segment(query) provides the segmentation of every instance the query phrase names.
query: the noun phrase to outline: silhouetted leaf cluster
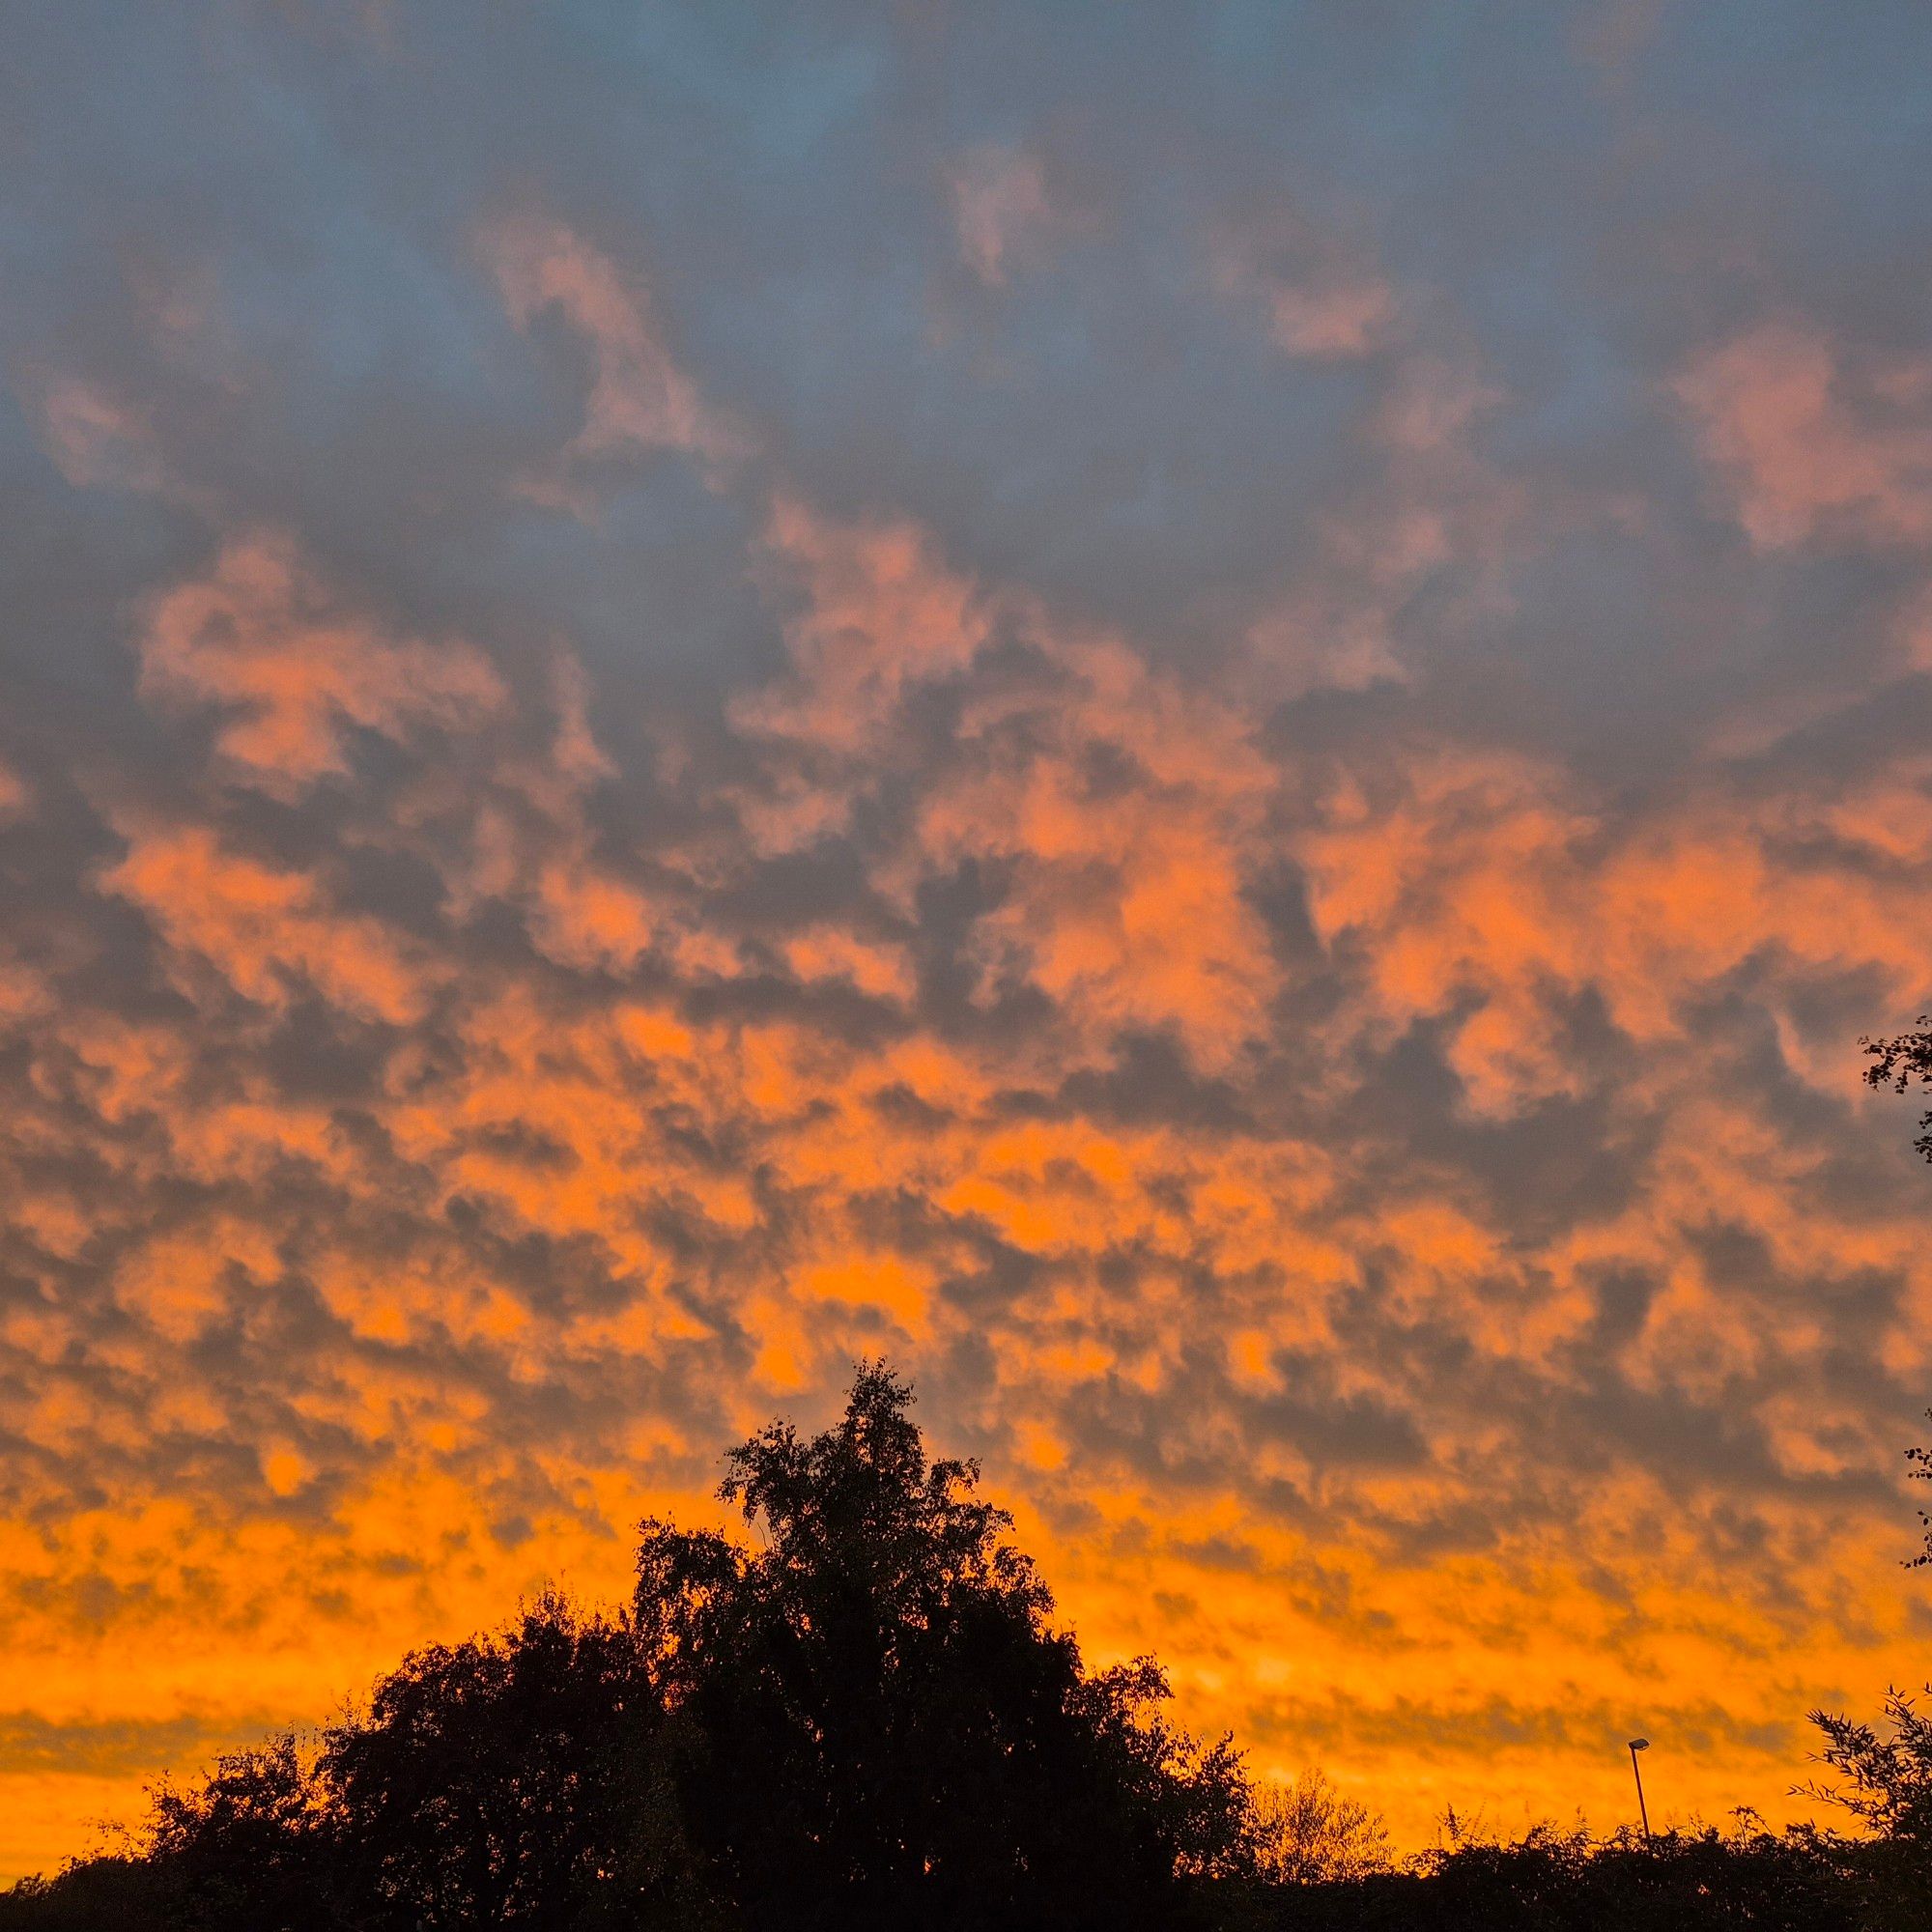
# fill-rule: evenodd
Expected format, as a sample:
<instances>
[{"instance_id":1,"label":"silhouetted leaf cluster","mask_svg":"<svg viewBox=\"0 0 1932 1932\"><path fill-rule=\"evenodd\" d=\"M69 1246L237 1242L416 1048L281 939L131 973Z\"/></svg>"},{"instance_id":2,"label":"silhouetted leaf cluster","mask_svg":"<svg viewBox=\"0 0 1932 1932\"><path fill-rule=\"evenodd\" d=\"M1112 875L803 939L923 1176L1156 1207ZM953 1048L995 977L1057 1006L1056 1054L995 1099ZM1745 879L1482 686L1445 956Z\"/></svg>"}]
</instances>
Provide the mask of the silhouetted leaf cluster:
<instances>
[{"instance_id":1,"label":"silhouetted leaf cluster","mask_svg":"<svg viewBox=\"0 0 1932 1932\"><path fill-rule=\"evenodd\" d=\"M1889 1087L1903 1094L1916 1082L1921 1087L1932 1088L1932 1015L1920 1015L1917 1030L1886 1038L1861 1037L1860 1046L1875 1063L1864 1070L1865 1083L1875 1088ZM1932 1161L1932 1109L1920 1118L1921 1133L1913 1145L1928 1161Z\"/></svg>"}]
</instances>

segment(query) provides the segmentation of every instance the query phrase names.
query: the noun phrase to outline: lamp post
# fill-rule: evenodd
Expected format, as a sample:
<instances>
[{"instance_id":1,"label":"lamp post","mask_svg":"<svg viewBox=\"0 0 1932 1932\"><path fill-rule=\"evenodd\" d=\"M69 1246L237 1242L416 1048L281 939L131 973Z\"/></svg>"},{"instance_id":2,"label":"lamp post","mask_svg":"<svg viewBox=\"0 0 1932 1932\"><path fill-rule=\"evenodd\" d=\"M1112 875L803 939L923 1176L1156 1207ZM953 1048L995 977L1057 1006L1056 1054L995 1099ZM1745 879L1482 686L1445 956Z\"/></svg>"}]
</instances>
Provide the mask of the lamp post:
<instances>
[{"instance_id":1,"label":"lamp post","mask_svg":"<svg viewBox=\"0 0 1932 1932\"><path fill-rule=\"evenodd\" d=\"M1640 1737L1628 1741L1636 1787L1643 1831L1647 1846L1652 1842L1651 1831L1649 1826L1637 1754L1649 1747L1649 1740Z\"/></svg>"}]
</instances>

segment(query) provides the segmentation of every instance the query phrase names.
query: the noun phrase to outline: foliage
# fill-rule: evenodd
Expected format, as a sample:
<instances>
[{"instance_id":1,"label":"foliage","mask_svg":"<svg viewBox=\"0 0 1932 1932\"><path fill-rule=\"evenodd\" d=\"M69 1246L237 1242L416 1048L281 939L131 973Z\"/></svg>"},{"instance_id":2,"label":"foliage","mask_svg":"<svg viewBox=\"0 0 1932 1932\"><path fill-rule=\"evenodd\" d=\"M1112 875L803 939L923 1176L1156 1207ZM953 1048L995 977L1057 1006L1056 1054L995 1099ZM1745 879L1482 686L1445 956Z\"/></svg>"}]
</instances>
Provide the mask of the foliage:
<instances>
[{"instance_id":1,"label":"foliage","mask_svg":"<svg viewBox=\"0 0 1932 1932\"><path fill-rule=\"evenodd\" d=\"M1861 1037L1859 1044L1875 1063L1864 1070L1865 1083L1875 1088L1889 1087L1903 1094L1916 1080L1921 1087L1932 1088L1932 1015L1920 1015L1916 1031L1879 1039ZM1920 1119L1921 1133L1913 1145L1928 1161L1932 1161L1932 1110L1928 1110Z\"/></svg>"},{"instance_id":2,"label":"foliage","mask_svg":"<svg viewBox=\"0 0 1932 1932\"><path fill-rule=\"evenodd\" d=\"M1826 1741L1819 1757L1838 1781L1807 1784L1804 1794L1836 1804L1853 1815L1867 1833L1863 1856L1880 1912L1876 1921L1901 1932L1932 1925L1932 1716L1920 1711L1912 1698L1894 1690L1888 1696L1881 1725L1819 1711L1810 1715Z\"/></svg>"},{"instance_id":3,"label":"foliage","mask_svg":"<svg viewBox=\"0 0 1932 1932\"><path fill-rule=\"evenodd\" d=\"M200 1927L297 1927L308 1922L315 1904L315 1873L327 1867L335 1827L314 1758L303 1752L293 1735L284 1735L265 1747L223 1755L200 1787L181 1787L165 1780L154 1791L148 1858L184 1922Z\"/></svg>"},{"instance_id":4,"label":"foliage","mask_svg":"<svg viewBox=\"0 0 1932 1932\"><path fill-rule=\"evenodd\" d=\"M159 1932L159 1928L190 1922L166 1913L155 1866L150 1860L117 1853L76 1861L51 1880L37 1875L25 1878L0 1896L0 1924L10 1932L100 1932L104 1926L127 1932Z\"/></svg>"},{"instance_id":5,"label":"foliage","mask_svg":"<svg viewBox=\"0 0 1932 1932\"><path fill-rule=\"evenodd\" d=\"M775 1424L733 1452L723 1493L762 1535L751 1553L718 1536L646 1524L635 1614L669 1695L703 1741L689 1769L687 1817L727 1897L758 1925L916 1921L926 1925L1111 1924L1123 1908L1156 1917L1177 1877L1224 1870L1240 1859L1248 1791L1230 1744L1200 1747L1161 1719L1167 1682L1151 1659L1088 1674L1073 1636L1049 1625L1050 1595L1029 1559L1003 1540L1011 1519L980 1497L973 1463L927 1460L905 1386L878 1366L862 1370L841 1423L809 1442Z\"/></svg>"},{"instance_id":6,"label":"foliage","mask_svg":"<svg viewBox=\"0 0 1932 1932\"><path fill-rule=\"evenodd\" d=\"M1306 1771L1291 1785L1264 1785L1254 1795L1249 1829L1254 1874L1265 1883L1280 1885L1353 1880L1390 1868L1394 1862L1385 1823L1369 1805L1340 1794L1320 1769Z\"/></svg>"},{"instance_id":7,"label":"foliage","mask_svg":"<svg viewBox=\"0 0 1932 1932\"><path fill-rule=\"evenodd\" d=\"M1813 1783L1805 1792L1841 1806L1855 1815L1870 1832L1932 1848L1932 1717L1919 1712L1912 1698L1893 1690L1887 1698L1885 1717L1888 1729L1821 1711L1810 1714L1828 1742L1819 1758L1845 1781L1835 1785Z\"/></svg>"},{"instance_id":8,"label":"foliage","mask_svg":"<svg viewBox=\"0 0 1932 1932\"><path fill-rule=\"evenodd\" d=\"M1241 1912L1221 1921L1243 1932L1863 1932L1858 1882L1833 1840L1807 1833L1661 1833L1649 1844L1627 1834L1595 1841L1584 1832L1543 1825L1510 1845L1465 1838L1406 1866L1341 1881L1276 1888L1241 1900Z\"/></svg>"},{"instance_id":9,"label":"foliage","mask_svg":"<svg viewBox=\"0 0 1932 1932\"><path fill-rule=\"evenodd\" d=\"M625 1622L580 1612L557 1595L546 1595L501 1635L416 1653L379 1685L367 1715L330 1729L317 1769L341 1854L346 1913L407 1925L553 1923L562 1903L584 1903L608 1881L630 1835L634 1746L652 1732L658 1706Z\"/></svg>"}]
</instances>

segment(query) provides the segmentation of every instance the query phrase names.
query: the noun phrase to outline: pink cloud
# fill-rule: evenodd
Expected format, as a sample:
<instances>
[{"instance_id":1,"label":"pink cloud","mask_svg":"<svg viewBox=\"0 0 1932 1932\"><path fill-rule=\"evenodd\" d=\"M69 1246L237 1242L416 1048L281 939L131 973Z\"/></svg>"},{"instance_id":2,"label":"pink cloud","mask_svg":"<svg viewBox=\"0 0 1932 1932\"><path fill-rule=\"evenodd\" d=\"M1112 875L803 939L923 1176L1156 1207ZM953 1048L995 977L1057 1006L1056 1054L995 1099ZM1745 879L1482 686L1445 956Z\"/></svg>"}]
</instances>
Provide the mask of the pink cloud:
<instances>
[{"instance_id":1,"label":"pink cloud","mask_svg":"<svg viewBox=\"0 0 1932 1932\"><path fill-rule=\"evenodd\" d=\"M27 816L32 810L34 803L33 790L24 778L4 759L0 759L0 824Z\"/></svg>"},{"instance_id":2,"label":"pink cloud","mask_svg":"<svg viewBox=\"0 0 1932 1932\"><path fill-rule=\"evenodd\" d=\"M781 497L773 506L766 541L775 560L804 590L804 598L787 618L785 636L798 679L778 698L770 719L836 748L859 750L891 719L905 689L922 681L958 674L987 640L990 614L974 584L945 565L927 535L910 523L894 521L848 525L822 517L793 497ZM758 713L750 703L740 712L748 721Z\"/></svg>"},{"instance_id":3,"label":"pink cloud","mask_svg":"<svg viewBox=\"0 0 1932 1932\"><path fill-rule=\"evenodd\" d=\"M1786 547L1817 538L1861 545L1921 545L1932 539L1932 361L1912 358L1881 362L1852 355L1814 327L1778 319L1699 355L1673 380L1672 390L1693 422L1704 455L1719 474L1746 533L1760 550Z\"/></svg>"},{"instance_id":4,"label":"pink cloud","mask_svg":"<svg viewBox=\"0 0 1932 1932\"><path fill-rule=\"evenodd\" d=\"M74 375L53 381L41 398L46 444L64 477L76 487L103 486L151 490L160 487L164 471L151 423L143 412L119 401L100 385Z\"/></svg>"},{"instance_id":5,"label":"pink cloud","mask_svg":"<svg viewBox=\"0 0 1932 1932\"><path fill-rule=\"evenodd\" d=\"M1389 360L1359 436L1373 459L1361 482L1316 518L1316 554L1248 629L1242 662L1248 702L1268 704L1315 688L1359 689L1406 682L1411 674L1397 631L1408 603L1449 568L1462 573L1465 597L1504 609L1508 600L1506 564L1531 506L1522 488L1487 459L1479 440L1482 424L1504 394L1465 358L1415 350ZM1570 506L1544 500L1533 507L1545 517L1575 515Z\"/></svg>"},{"instance_id":6,"label":"pink cloud","mask_svg":"<svg viewBox=\"0 0 1932 1932\"><path fill-rule=\"evenodd\" d=\"M955 234L962 260L975 277L990 288L1005 287L1015 266L1037 258L1056 226L1056 213L1048 197L1043 165L1036 155L1008 148L990 145L974 150L953 167L950 179Z\"/></svg>"},{"instance_id":7,"label":"pink cloud","mask_svg":"<svg viewBox=\"0 0 1932 1932\"><path fill-rule=\"evenodd\" d=\"M530 213L500 220L484 229L479 245L516 327L526 331L545 312L555 311L589 343L595 370L581 428L563 453L566 464L664 448L691 454L715 470L743 453L740 436L704 401L667 346L647 290L623 274L611 260L567 226Z\"/></svg>"},{"instance_id":8,"label":"pink cloud","mask_svg":"<svg viewBox=\"0 0 1932 1932\"><path fill-rule=\"evenodd\" d=\"M1261 307L1272 342L1287 354L1321 359L1346 359L1367 355L1389 343L1402 313L1396 290L1354 241L1291 211L1279 210L1261 220L1246 224L1223 223L1212 234L1208 263L1215 287L1224 296Z\"/></svg>"}]
</instances>

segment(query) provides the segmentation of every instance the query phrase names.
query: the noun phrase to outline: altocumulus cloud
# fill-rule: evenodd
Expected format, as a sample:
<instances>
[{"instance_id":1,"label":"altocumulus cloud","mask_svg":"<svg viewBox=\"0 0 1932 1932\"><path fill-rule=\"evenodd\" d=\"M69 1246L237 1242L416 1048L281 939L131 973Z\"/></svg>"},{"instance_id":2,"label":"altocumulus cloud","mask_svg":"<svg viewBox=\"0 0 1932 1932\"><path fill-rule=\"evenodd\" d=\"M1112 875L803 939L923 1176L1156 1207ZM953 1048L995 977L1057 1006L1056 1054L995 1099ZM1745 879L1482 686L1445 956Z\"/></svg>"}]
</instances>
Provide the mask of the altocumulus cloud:
<instances>
[{"instance_id":1,"label":"altocumulus cloud","mask_svg":"<svg viewBox=\"0 0 1932 1932\"><path fill-rule=\"evenodd\" d=\"M1931 216L1883 186L1923 155L1923 19L1875 8L1818 45L1809 8L1413 8L1308 19L1244 9L713 10L257 9L211 2L130 22L119 9L43 11L11 67L0 790L0 1483L2 1866L46 1863L155 1773L276 1722L314 1722L404 1645L486 1621L547 1575L614 1592L644 1509L706 1513L719 1446L779 1406L820 1418L858 1353L888 1352L918 1380L927 1426L983 1460L1096 1655L1158 1649L1195 1723L1233 1726L1266 1767L1320 1756L1419 1836L1442 1800L1615 1812L1628 1727L1669 1741L1667 1806L1783 1805L1804 1710L1909 1677L1923 1634L1897 1458L1932 1385L1924 1191L1900 1121L1861 1103L1853 1039L1924 1006L1932 882L1931 374L1913 342Z\"/></svg>"}]
</instances>

